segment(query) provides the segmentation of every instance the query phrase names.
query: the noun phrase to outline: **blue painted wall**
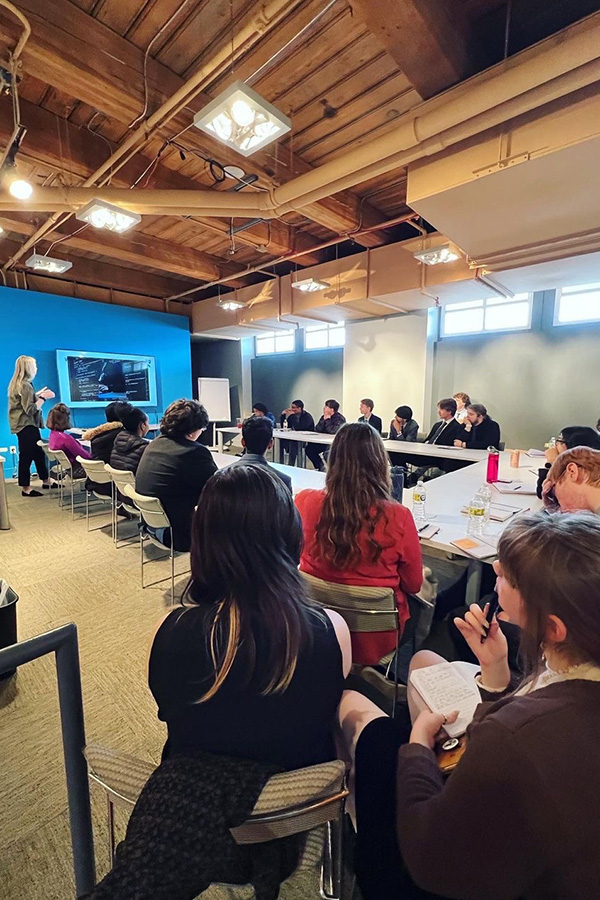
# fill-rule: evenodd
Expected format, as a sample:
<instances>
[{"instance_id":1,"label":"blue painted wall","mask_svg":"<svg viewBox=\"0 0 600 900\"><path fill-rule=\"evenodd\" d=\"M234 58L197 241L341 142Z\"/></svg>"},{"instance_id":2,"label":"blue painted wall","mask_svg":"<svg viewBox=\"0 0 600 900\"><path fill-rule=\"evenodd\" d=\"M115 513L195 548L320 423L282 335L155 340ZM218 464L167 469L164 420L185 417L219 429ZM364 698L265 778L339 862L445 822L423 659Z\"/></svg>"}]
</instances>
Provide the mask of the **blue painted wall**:
<instances>
[{"instance_id":1,"label":"blue painted wall","mask_svg":"<svg viewBox=\"0 0 600 900\"><path fill-rule=\"evenodd\" d=\"M153 355L156 359L158 408L146 408L151 421L155 421L171 401L183 396L192 397L191 361L189 323L186 317L35 292L0 287L0 393L0 446L6 447L17 442L10 434L7 417L7 386L13 372L15 359L22 354L35 357L38 363L38 374L35 380L36 389L47 385L57 392L57 400L44 404L46 412L58 399L58 379L56 365L56 349L65 349L116 352ZM95 408L73 410L73 424L83 427L91 426L103 421L103 410Z\"/></svg>"}]
</instances>

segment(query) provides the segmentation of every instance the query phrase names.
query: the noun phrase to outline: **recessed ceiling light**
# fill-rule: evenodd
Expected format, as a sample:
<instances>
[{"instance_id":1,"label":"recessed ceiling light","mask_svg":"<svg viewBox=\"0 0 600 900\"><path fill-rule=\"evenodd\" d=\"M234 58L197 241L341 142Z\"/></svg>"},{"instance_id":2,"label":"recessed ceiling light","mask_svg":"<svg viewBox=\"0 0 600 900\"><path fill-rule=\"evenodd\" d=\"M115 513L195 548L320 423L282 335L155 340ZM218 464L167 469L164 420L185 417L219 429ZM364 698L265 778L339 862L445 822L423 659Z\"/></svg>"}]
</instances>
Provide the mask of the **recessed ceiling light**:
<instances>
[{"instance_id":1,"label":"recessed ceiling light","mask_svg":"<svg viewBox=\"0 0 600 900\"><path fill-rule=\"evenodd\" d=\"M33 253L26 261L26 265L30 268L52 274L60 274L65 272L71 268L73 263L67 260L51 257L37 253Z\"/></svg>"},{"instance_id":2,"label":"recessed ceiling light","mask_svg":"<svg viewBox=\"0 0 600 900\"><path fill-rule=\"evenodd\" d=\"M247 157L269 144L291 130L292 125L291 120L253 90L241 81L236 81L194 116L194 123L198 128Z\"/></svg>"},{"instance_id":3,"label":"recessed ceiling light","mask_svg":"<svg viewBox=\"0 0 600 900\"><path fill-rule=\"evenodd\" d=\"M141 221L140 215L124 209L99 199L94 199L76 213L76 218L96 228L103 228L118 233L122 233Z\"/></svg>"},{"instance_id":4,"label":"recessed ceiling light","mask_svg":"<svg viewBox=\"0 0 600 900\"><path fill-rule=\"evenodd\" d=\"M451 248L450 244L445 244L436 247L419 251L414 253L414 258L419 261L431 266L454 261L460 258L460 254Z\"/></svg>"},{"instance_id":5,"label":"recessed ceiling light","mask_svg":"<svg viewBox=\"0 0 600 900\"><path fill-rule=\"evenodd\" d=\"M300 290L304 292L314 292L326 289L331 286L330 283L309 277L309 278L297 281L292 281L292 288Z\"/></svg>"}]
</instances>

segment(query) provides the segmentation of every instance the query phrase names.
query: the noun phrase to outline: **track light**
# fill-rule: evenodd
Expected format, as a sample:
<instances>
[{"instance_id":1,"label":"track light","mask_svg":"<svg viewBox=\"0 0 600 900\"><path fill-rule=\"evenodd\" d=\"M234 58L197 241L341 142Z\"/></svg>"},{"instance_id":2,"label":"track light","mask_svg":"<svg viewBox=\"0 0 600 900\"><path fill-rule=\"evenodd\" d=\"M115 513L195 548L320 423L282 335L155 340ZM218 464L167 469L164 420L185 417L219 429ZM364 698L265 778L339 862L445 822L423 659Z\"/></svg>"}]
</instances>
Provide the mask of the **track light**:
<instances>
[{"instance_id":1,"label":"track light","mask_svg":"<svg viewBox=\"0 0 600 900\"><path fill-rule=\"evenodd\" d=\"M292 125L291 120L242 81L236 81L194 116L194 124L201 130L247 157L269 144L291 130Z\"/></svg>"},{"instance_id":2,"label":"track light","mask_svg":"<svg viewBox=\"0 0 600 900\"><path fill-rule=\"evenodd\" d=\"M71 268L73 263L67 260L59 259L36 253L33 253L26 261L26 265L34 270L46 272L50 274L62 274Z\"/></svg>"},{"instance_id":3,"label":"track light","mask_svg":"<svg viewBox=\"0 0 600 900\"><path fill-rule=\"evenodd\" d=\"M414 253L414 258L423 263L431 266L451 262L459 259L460 255L455 249L451 248L450 244L446 244L435 247L419 251Z\"/></svg>"},{"instance_id":4,"label":"track light","mask_svg":"<svg viewBox=\"0 0 600 900\"><path fill-rule=\"evenodd\" d=\"M141 216L99 199L94 199L76 213L76 218L96 228L103 228L118 233L122 233L141 221Z\"/></svg>"},{"instance_id":5,"label":"track light","mask_svg":"<svg viewBox=\"0 0 600 900\"><path fill-rule=\"evenodd\" d=\"M292 281L291 287L305 292L315 292L323 290L331 286L330 283L309 277L309 278L297 281Z\"/></svg>"}]
</instances>

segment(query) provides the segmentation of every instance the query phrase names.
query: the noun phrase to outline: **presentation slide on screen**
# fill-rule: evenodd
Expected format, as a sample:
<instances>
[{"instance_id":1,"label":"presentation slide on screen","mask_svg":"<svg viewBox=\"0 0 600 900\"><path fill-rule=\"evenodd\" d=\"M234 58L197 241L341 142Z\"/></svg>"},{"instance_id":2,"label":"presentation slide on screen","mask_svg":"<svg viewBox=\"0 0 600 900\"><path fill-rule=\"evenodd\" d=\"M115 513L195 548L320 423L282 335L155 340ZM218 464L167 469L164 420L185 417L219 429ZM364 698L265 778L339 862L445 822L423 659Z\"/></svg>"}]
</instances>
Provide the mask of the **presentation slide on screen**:
<instances>
[{"instance_id":1,"label":"presentation slide on screen","mask_svg":"<svg viewBox=\"0 0 600 900\"><path fill-rule=\"evenodd\" d=\"M135 405L156 405L156 387L153 357L137 357L113 354L98 354L58 351L57 356L61 396L67 404L74 406L102 405L115 400L126 400Z\"/></svg>"}]
</instances>

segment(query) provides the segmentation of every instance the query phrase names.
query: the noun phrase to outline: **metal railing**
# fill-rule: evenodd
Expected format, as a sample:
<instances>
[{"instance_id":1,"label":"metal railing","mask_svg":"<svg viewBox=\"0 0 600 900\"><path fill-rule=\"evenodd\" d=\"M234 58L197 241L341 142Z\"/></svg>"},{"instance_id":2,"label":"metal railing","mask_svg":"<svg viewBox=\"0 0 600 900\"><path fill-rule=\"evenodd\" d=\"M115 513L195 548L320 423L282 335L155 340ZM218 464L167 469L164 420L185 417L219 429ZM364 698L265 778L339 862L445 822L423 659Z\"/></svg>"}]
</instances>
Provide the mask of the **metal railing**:
<instances>
[{"instance_id":1,"label":"metal railing","mask_svg":"<svg viewBox=\"0 0 600 900\"><path fill-rule=\"evenodd\" d=\"M80 898L92 892L95 884L95 872L93 838L87 765L83 752L85 745L85 736L77 632L75 624L69 624L0 650L0 674L51 653L55 654L62 737L65 767L76 892L76 897Z\"/></svg>"}]
</instances>

